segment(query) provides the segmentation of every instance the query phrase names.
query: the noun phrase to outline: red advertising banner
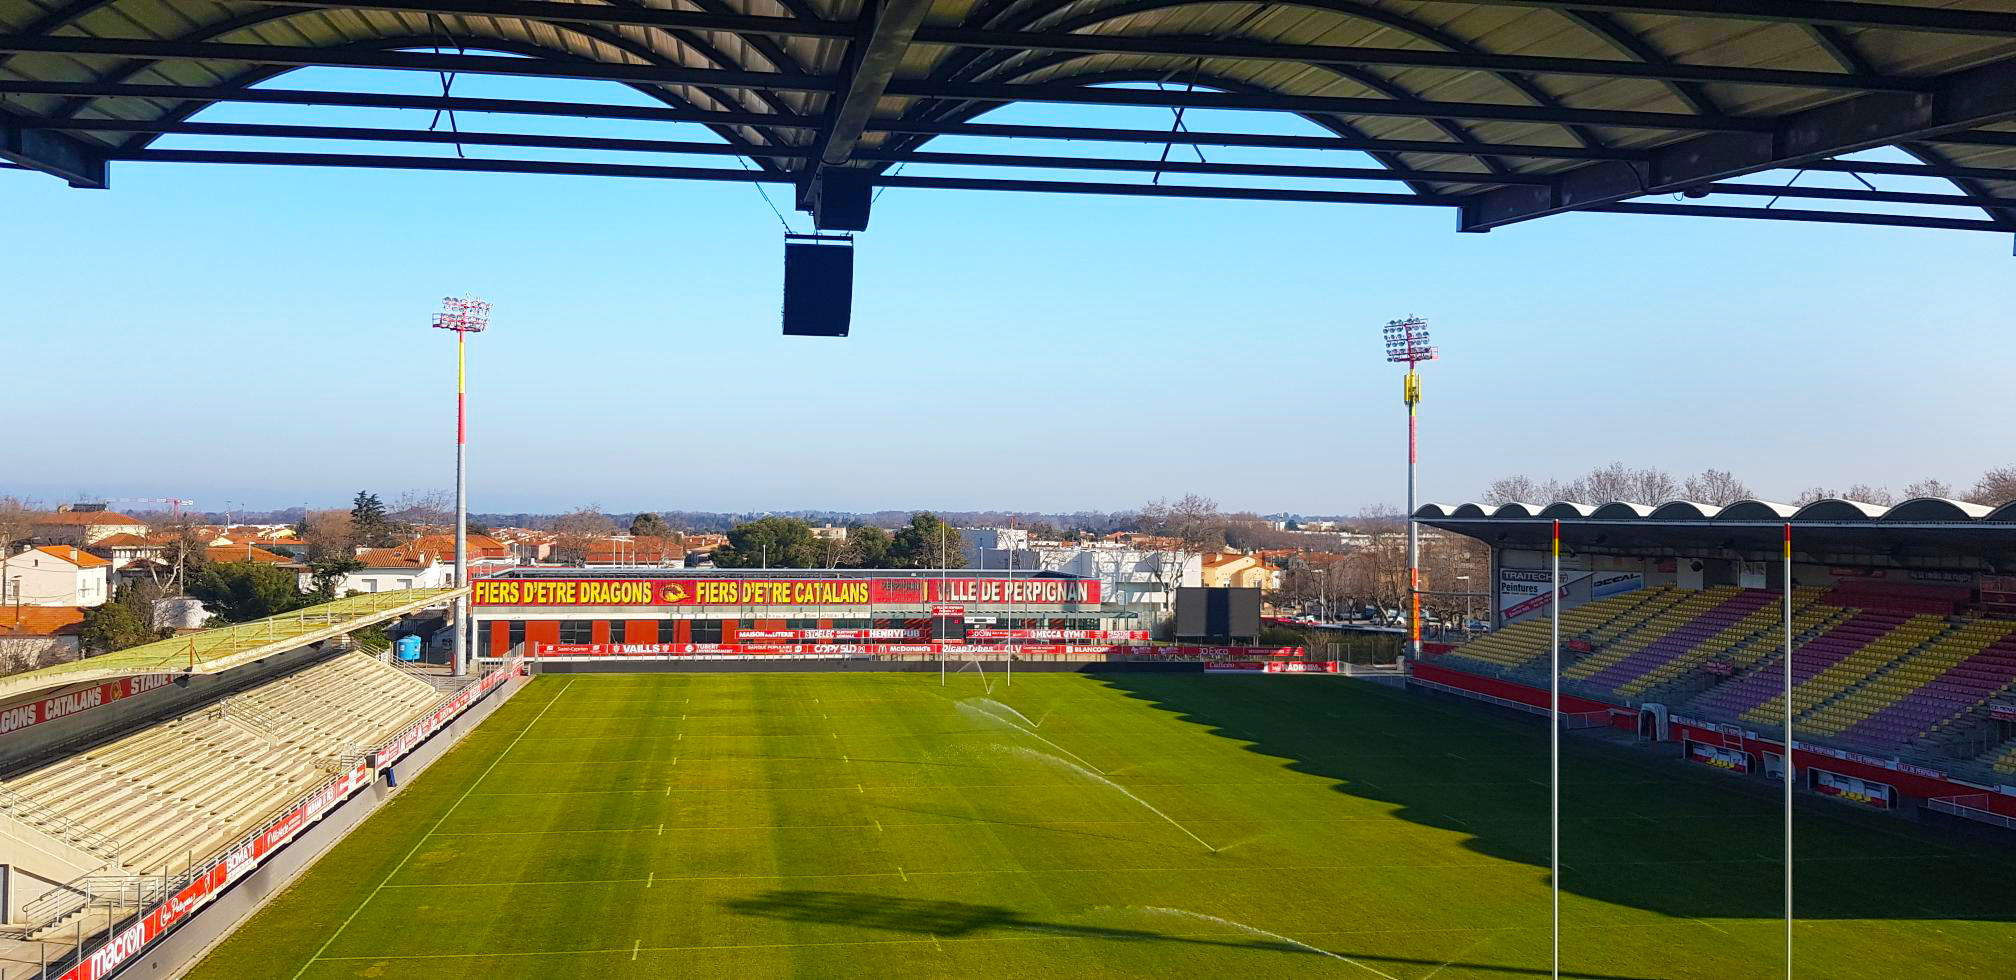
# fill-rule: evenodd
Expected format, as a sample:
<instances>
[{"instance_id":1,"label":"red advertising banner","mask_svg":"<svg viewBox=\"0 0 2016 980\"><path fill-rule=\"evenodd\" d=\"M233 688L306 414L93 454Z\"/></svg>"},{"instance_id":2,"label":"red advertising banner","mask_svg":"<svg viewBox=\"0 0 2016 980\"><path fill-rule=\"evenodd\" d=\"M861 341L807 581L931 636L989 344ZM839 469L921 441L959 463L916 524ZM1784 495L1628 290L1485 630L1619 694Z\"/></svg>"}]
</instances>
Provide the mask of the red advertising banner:
<instances>
[{"instance_id":1,"label":"red advertising banner","mask_svg":"<svg viewBox=\"0 0 2016 980\"><path fill-rule=\"evenodd\" d=\"M932 617L949 618L963 618L965 614L964 606L954 605L932 605L931 610Z\"/></svg>"},{"instance_id":2,"label":"red advertising banner","mask_svg":"<svg viewBox=\"0 0 2016 980\"><path fill-rule=\"evenodd\" d=\"M331 778L255 835L247 839L196 876L191 883L110 938L108 942L62 974L58 980L103 980L186 918L190 917L343 801L373 781L375 775L369 766L361 763ZM473 685L464 688L437 709L396 736L375 754L378 764L384 766L404 754L520 670L523 662L515 659Z\"/></svg>"},{"instance_id":3,"label":"red advertising banner","mask_svg":"<svg viewBox=\"0 0 2016 980\"><path fill-rule=\"evenodd\" d=\"M0 735L9 734L169 686L173 681L173 674L149 674L128 677L66 691L62 693L0 709Z\"/></svg>"},{"instance_id":4,"label":"red advertising banner","mask_svg":"<svg viewBox=\"0 0 2016 980\"><path fill-rule=\"evenodd\" d=\"M1994 701L1989 704L1991 718L2003 721L2016 721L2016 703L2000 701Z\"/></svg>"},{"instance_id":5,"label":"red advertising banner","mask_svg":"<svg viewBox=\"0 0 2016 980\"><path fill-rule=\"evenodd\" d=\"M704 605L755 606L813 605L838 606L959 604L1030 606L1098 605L1101 600L1100 583L1095 580L1033 577L1020 579L922 578L881 579L779 578L750 579L698 577L673 579L489 579L472 582L472 602L478 606L681 606Z\"/></svg>"}]
</instances>

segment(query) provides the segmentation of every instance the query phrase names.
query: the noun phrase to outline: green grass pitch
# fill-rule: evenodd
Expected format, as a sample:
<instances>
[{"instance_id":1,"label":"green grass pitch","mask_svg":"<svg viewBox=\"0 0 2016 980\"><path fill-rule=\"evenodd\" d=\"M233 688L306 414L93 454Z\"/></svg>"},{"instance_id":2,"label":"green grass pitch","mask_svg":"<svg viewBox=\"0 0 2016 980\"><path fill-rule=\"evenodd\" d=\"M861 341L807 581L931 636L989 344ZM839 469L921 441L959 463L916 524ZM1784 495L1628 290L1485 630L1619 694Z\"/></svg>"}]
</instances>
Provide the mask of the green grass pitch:
<instances>
[{"instance_id":1,"label":"green grass pitch","mask_svg":"<svg viewBox=\"0 0 2016 980\"><path fill-rule=\"evenodd\" d=\"M1409 980L1546 977L1548 965L1546 730L1535 722L1342 678L1168 675L974 675L912 674L612 675L538 678L197 967L196 980L722 978L1339 978ZM1736 790L1733 777L1570 737L1564 750L1564 974L1596 978L1763 978L1783 975L1778 812L1770 795ZM1818 800L1799 808L1799 976L1818 979L2016 977L2016 859L1996 845L1954 840Z\"/></svg>"}]
</instances>

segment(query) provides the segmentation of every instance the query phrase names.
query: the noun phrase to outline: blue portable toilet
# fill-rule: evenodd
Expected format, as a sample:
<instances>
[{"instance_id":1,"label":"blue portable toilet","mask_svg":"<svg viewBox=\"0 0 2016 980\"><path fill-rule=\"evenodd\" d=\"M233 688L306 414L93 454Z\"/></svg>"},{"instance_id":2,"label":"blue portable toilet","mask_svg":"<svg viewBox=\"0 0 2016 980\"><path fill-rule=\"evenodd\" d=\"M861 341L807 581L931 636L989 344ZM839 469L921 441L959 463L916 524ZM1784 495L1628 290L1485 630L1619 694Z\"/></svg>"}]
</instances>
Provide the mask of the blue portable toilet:
<instances>
[{"instance_id":1,"label":"blue portable toilet","mask_svg":"<svg viewBox=\"0 0 2016 980\"><path fill-rule=\"evenodd\" d=\"M421 660L423 640L417 635L407 635L399 638L396 642L395 649L399 660L409 662Z\"/></svg>"}]
</instances>

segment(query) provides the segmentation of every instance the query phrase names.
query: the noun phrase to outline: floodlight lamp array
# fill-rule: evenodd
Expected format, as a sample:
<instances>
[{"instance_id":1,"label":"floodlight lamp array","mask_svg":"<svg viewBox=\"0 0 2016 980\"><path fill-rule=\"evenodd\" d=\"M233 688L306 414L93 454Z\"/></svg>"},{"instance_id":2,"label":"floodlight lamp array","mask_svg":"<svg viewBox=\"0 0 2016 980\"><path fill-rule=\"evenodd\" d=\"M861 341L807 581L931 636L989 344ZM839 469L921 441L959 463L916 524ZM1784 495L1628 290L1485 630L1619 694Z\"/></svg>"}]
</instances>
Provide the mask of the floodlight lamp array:
<instances>
[{"instance_id":1,"label":"floodlight lamp array","mask_svg":"<svg viewBox=\"0 0 2016 980\"><path fill-rule=\"evenodd\" d=\"M1431 345L1427 321L1417 316L1388 322L1383 329L1388 362L1410 364L1436 359L1438 351Z\"/></svg>"},{"instance_id":2,"label":"floodlight lamp array","mask_svg":"<svg viewBox=\"0 0 2016 980\"><path fill-rule=\"evenodd\" d=\"M491 303L472 298L446 297L443 302L444 310L434 316L433 327L464 333L482 332L487 328Z\"/></svg>"}]
</instances>

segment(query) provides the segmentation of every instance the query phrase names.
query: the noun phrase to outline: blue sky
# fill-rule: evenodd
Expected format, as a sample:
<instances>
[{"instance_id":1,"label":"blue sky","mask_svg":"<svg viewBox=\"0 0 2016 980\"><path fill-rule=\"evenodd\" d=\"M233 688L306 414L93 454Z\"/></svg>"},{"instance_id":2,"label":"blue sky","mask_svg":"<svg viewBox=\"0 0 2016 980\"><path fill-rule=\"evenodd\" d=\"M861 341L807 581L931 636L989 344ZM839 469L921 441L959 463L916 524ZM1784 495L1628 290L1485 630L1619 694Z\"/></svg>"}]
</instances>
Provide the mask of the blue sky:
<instances>
[{"instance_id":1,"label":"blue sky","mask_svg":"<svg viewBox=\"0 0 2016 980\"><path fill-rule=\"evenodd\" d=\"M77 191L36 173L0 172L0 220L14 245L1 269L9 452L0 495L195 498L203 508L334 505L364 486L387 494L452 481L452 339L426 327L443 294L477 294L496 303L492 330L471 342L472 506L478 510L900 508L1126 509L1150 498L1203 492L1229 508L1333 514L1401 500L1405 433L1397 370L1381 361L1380 325L1408 313L1429 317L1445 358L1425 369L1423 500L1466 500L1499 475L1570 476L1613 459L1686 473L1709 465L1734 470L1761 493L1939 477L1964 486L1986 467L2016 463L2008 416L2010 239L2004 235L1611 215L1561 216L1480 235L1457 235L1450 210L890 189L858 245L853 337L830 340L780 337L781 227L752 186L590 178L119 164L111 191ZM231 105L198 118L425 128L430 113ZM462 128L712 139L696 126L461 116ZM617 86L463 76L456 94L643 102ZM988 121L1167 127L1166 111L1011 105ZM426 92L435 78L312 69L271 84ZM1141 156L1137 147L946 139L933 149ZM1192 128L1316 133L1295 117L1197 112ZM735 166L728 160L470 148L470 154ZM1207 147L1212 161L1305 162L1309 153ZM235 147L242 141L181 137L158 146ZM800 231L810 227L778 186L769 193ZM1877 178L1885 189L1922 189L1913 178Z\"/></svg>"}]
</instances>

